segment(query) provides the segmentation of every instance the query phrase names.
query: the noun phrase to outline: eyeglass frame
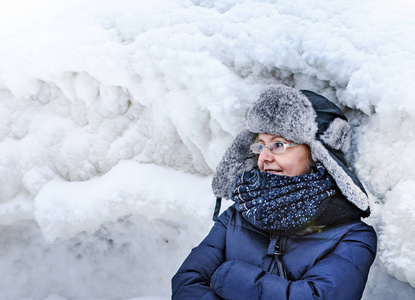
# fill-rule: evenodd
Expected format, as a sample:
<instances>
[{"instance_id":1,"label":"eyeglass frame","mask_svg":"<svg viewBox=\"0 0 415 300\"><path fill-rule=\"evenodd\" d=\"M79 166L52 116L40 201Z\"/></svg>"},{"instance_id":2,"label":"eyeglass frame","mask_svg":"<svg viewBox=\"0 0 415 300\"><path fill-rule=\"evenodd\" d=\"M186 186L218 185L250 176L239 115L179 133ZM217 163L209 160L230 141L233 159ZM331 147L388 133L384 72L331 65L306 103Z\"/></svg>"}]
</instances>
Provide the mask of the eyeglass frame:
<instances>
[{"instance_id":1,"label":"eyeglass frame","mask_svg":"<svg viewBox=\"0 0 415 300\"><path fill-rule=\"evenodd\" d=\"M287 148L297 146L302 144L294 143L286 143L279 141L276 142L274 142L267 144L255 143L251 144L250 149L254 154L260 155L265 148L269 148L267 149L273 154L279 154L285 152ZM283 148L282 151L278 152L274 152L271 146L271 145L278 144L276 143L283 144ZM253 146L254 148L257 144L258 145L262 146L262 149L257 153L253 150Z\"/></svg>"}]
</instances>

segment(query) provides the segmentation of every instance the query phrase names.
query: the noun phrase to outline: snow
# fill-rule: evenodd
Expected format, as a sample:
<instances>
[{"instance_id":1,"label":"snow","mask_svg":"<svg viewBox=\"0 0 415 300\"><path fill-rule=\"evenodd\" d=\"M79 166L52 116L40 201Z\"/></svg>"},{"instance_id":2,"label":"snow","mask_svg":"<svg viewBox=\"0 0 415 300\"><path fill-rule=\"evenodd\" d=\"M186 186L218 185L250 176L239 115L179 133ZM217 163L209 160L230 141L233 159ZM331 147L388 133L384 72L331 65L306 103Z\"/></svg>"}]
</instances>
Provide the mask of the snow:
<instances>
[{"instance_id":1,"label":"snow","mask_svg":"<svg viewBox=\"0 0 415 300\"><path fill-rule=\"evenodd\" d=\"M122 161L103 176L93 178L87 181L70 182L60 179L54 179L45 184L42 189L34 200L35 206L35 218L47 241L51 243L58 238L63 239L68 239L83 231L92 234L99 229L102 223L112 223L125 216L138 214L147 216L147 220L160 219L166 222L175 220L182 211L194 216L198 215L201 218L209 218L209 207L210 182L209 178L190 174L150 164L142 164L132 161ZM201 195L206 195L204 200L201 204ZM188 192L188 186L193 188Z\"/></svg>"},{"instance_id":2,"label":"snow","mask_svg":"<svg viewBox=\"0 0 415 300\"><path fill-rule=\"evenodd\" d=\"M322 93L343 108L350 120L354 134L348 158L370 194L373 215L367 220L379 234L378 255L369 277L364 299L415 299L414 197L415 163L415 104L411 90L415 77L414 3L402 0L335 1L241 0L88 0L38 1L19 0L0 2L0 249L1 299L40 299L55 300L78 299L170 299L170 279L188 253L210 231L214 200L210 187L213 171L235 136L242 128L246 110L260 90L269 83L281 83Z\"/></svg>"}]
</instances>

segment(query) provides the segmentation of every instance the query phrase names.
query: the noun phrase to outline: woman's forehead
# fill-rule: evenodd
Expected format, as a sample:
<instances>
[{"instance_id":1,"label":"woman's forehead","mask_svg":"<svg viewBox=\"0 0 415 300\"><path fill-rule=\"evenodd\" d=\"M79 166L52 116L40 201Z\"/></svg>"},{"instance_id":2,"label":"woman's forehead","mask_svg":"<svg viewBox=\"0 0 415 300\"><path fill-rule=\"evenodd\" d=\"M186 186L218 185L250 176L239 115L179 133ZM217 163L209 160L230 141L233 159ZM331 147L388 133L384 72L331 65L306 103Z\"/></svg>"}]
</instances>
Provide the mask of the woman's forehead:
<instances>
[{"instance_id":1,"label":"woman's forehead","mask_svg":"<svg viewBox=\"0 0 415 300\"><path fill-rule=\"evenodd\" d=\"M263 133L259 133L258 136L258 140L267 141L277 141L275 140L282 141L289 141L284 138L284 137L277 135Z\"/></svg>"}]
</instances>

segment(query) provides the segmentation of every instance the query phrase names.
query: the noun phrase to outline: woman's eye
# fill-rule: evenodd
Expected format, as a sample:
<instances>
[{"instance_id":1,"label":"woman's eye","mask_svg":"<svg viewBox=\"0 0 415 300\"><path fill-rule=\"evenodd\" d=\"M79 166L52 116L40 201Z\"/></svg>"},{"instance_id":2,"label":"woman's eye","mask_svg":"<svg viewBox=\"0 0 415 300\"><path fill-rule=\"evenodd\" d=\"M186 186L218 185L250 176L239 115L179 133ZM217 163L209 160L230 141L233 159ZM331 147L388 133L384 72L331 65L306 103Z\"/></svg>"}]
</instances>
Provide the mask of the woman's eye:
<instances>
[{"instance_id":1,"label":"woman's eye","mask_svg":"<svg viewBox=\"0 0 415 300\"><path fill-rule=\"evenodd\" d=\"M283 143L279 142L276 142L272 144L272 149L278 149L282 147L283 147Z\"/></svg>"}]
</instances>

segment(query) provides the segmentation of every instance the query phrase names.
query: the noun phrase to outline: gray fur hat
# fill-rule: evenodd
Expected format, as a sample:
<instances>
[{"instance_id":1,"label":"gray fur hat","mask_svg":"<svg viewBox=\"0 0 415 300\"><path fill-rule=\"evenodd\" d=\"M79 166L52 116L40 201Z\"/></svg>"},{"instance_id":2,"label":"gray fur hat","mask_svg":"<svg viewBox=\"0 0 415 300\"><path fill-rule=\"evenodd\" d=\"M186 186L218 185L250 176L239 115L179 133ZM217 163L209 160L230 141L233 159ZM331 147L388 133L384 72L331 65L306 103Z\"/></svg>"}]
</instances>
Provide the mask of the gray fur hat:
<instances>
[{"instance_id":1,"label":"gray fur hat","mask_svg":"<svg viewBox=\"0 0 415 300\"><path fill-rule=\"evenodd\" d=\"M351 137L351 128L341 110L334 104L322 96L310 91L294 89L286 86L279 85L269 87L260 95L258 100L253 103L247 114L247 129L238 134L233 143L227 151L218 166L214 175L212 185L213 191L216 197L230 199L236 176L241 172L257 167L256 155L251 152L250 146L255 140L258 133L266 133L281 136L296 143L305 144L310 147L313 160L321 162L334 179L338 187L347 200L363 211L367 211L369 207L369 201L363 186L356 176L347 166L344 154L349 148Z\"/></svg>"}]
</instances>

